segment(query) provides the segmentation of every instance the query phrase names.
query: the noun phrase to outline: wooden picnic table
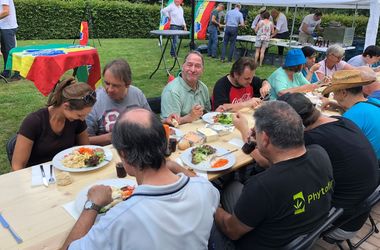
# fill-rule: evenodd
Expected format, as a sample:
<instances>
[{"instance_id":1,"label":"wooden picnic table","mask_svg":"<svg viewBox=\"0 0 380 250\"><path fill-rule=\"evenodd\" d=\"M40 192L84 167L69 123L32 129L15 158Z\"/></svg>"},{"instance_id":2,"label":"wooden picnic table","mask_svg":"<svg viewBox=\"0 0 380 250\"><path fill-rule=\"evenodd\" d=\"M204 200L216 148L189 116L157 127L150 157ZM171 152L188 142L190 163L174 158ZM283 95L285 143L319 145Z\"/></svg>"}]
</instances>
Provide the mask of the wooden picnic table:
<instances>
[{"instance_id":1,"label":"wooden picnic table","mask_svg":"<svg viewBox=\"0 0 380 250\"><path fill-rule=\"evenodd\" d=\"M0 211L7 220L11 226L19 235L23 239L23 243L17 244L8 231L4 228L0 226L0 250L27 249L42 249L46 250L51 249L58 249L63 243L76 220L63 208L63 205L74 200L79 192L84 188L94 183L99 180L117 178L116 173L115 165L120 159L115 149L110 145L105 147L112 149L113 159L104 167L93 171L77 173L70 173L73 179L73 183L67 186L59 186L50 183L49 187L39 186L31 187L32 172L32 168L28 168L6 174L0 176ZM251 157L240 150L233 153L236 157L236 164L230 169L224 171L209 173L207 179L212 180L232 171L234 171L252 161ZM222 147L229 150L234 149L238 147L227 142L233 138L241 138L239 131L235 129L232 133L222 136L216 141L207 144ZM189 124L184 124L178 128L184 132L192 131L205 126L205 122L199 120ZM253 123L252 110L241 113L248 118L250 127ZM178 150L169 157L174 160L183 152ZM57 174L60 170L55 169Z\"/></svg>"}]
</instances>

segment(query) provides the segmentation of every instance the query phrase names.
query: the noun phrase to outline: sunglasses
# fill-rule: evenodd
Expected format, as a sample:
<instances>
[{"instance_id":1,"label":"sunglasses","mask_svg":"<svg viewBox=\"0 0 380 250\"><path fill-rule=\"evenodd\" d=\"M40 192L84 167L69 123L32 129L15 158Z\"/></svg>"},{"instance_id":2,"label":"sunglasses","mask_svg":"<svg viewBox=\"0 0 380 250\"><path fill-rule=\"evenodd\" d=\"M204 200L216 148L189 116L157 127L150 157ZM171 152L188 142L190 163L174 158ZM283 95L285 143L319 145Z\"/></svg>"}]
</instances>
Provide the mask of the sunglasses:
<instances>
[{"instance_id":1,"label":"sunglasses","mask_svg":"<svg viewBox=\"0 0 380 250\"><path fill-rule=\"evenodd\" d=\"M90 103L94 100L96 99L96 92L94 91L89 91L91 92L87 92L89 93L85 95L86 96L75 98L69 98L72 100L83 100L85 104L89 104Z\"/></svg>"}]
</instances>

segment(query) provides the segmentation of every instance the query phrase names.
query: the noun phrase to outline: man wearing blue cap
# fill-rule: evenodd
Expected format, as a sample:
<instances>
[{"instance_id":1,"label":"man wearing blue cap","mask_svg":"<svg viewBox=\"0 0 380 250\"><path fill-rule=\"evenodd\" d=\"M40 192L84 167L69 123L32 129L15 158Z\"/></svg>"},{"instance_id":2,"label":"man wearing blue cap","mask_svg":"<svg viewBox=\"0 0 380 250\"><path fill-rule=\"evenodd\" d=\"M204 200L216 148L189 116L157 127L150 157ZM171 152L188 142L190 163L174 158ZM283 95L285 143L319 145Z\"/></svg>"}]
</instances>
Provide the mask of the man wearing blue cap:
<instances>
[{"instance_id":1,"label":"man wearing blue cap","mask_svg":"<svg viewBox=\"0 0 380 250\"><path fill-rule=\"evenodd\" d=\"M301 71L303 66L306 62L306 59L301 49L293 49L288 51L288 53L286 56L284 65L272 73L268 79L269 82L272 88L271 87L270 99L273 100L277 99L277 97L289 92L289 93L304 92L310 92L319 87L318 85L312 84L304 77Z\"/></svg>"}]
</instances>

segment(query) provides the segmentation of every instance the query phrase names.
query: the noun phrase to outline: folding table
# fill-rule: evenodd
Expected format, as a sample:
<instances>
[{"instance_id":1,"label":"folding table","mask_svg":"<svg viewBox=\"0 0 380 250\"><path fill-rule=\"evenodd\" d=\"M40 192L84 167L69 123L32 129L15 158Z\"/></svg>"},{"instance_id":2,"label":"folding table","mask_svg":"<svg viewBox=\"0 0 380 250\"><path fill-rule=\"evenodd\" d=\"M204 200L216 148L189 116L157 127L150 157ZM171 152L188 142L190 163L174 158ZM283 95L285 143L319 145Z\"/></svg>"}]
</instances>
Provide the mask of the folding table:
<instances>
[{"instance_id":1,"label":"folding table","mask_svg":"<svg viewBox=\"0 0 380 250\"><path fill-rule=\"evenodd\" d=\"M152 30L154 31L150 31L150 34L157 36L158 38L161 51L161 56L158 64L156 68L150 76L150 80L152 77L157 71L159 69L162 62L164 63L164 66L167 73L169 75L171 70L175 67L176 64L180 65L178 61L178 55L180 48L183 36L187 36L191 33L189 31L177 30ZM174 57L173 56L174 60L172 67L168 70L165 59L164 57L165 53L170 40L170 44L172 47L173 41L173 36L179 36L180 40L177 46ZM162 45L161 36L166 38L167 39L165 44L164 47Z\"/></svg>"}]
</instances>

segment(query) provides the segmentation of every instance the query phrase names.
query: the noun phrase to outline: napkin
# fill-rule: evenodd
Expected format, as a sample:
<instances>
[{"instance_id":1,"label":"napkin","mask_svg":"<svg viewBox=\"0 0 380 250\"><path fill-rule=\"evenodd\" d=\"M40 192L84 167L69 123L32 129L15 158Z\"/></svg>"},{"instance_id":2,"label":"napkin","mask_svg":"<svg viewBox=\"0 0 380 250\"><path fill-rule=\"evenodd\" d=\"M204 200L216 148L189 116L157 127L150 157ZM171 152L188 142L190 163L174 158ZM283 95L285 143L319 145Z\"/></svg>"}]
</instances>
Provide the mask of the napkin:
<instances>
[{"instance_id":1,"label":"napkin","mask_svg":"<svg viewBox=\"0 0 380 250\"><path fill-rule=\"evenodd\" d=\"M32 181L31 186L38 186L43 185L42 180L42 174L40 168L40 166L41 164L33 166L32 167ZM48 181L50 177L50 164L43 164L45 175L47 179ZM53 168L53 176L55 179L55 174L54 167Z\"/></svg>"},{"instance_id":2,"label":"napkin","mask_svg":"<svg viewBox=\"0 0 380 250\"><path fill-rule=\"evenodd\" d=\"M197 170L194 169L193 171L199 176L207 179L208 181L208 176L207 171L203 171ZM184 166L184 165L183 161L179 158L178 158L175 160L179 165Z\"/></svg>"},{"instance_id":3,"label":"napkin","mask_svg":"<svg viewBox=\"0 0 380 250\"><path fill-rule=\"evenodd\" d=\"M63 207L69 215L71 215L75 220L79 220L78 219L80 215L80 213L76 210L75 205L75 201L72 201L62 205Z\"/></svg>"},{"instance_id":4,"label":"napkin","mask_svg":"<svg viewBox=\"0 0 380 250\"><path fill-rule=\"evenodd\" d=\"M242 140L239 138L234 138L229 141L228 142L228 143L238 147L239 148L243 147L244 143L243 140Z\"/></svg>"}]
</instances>

